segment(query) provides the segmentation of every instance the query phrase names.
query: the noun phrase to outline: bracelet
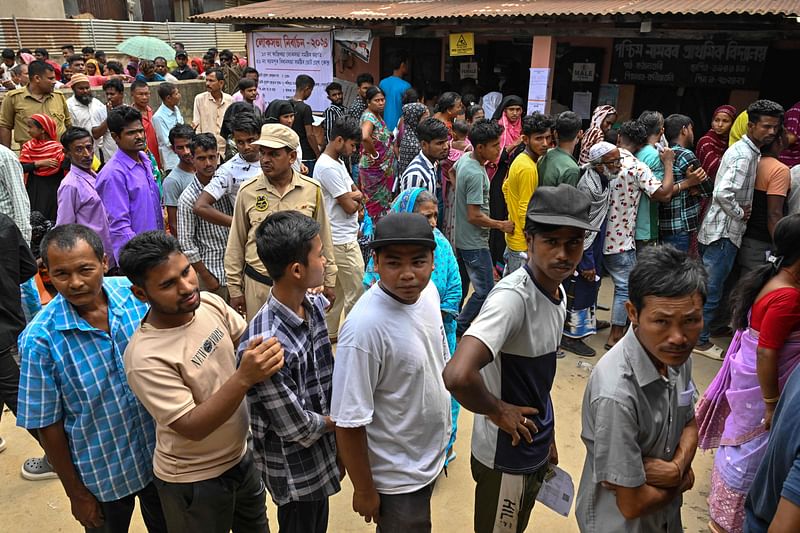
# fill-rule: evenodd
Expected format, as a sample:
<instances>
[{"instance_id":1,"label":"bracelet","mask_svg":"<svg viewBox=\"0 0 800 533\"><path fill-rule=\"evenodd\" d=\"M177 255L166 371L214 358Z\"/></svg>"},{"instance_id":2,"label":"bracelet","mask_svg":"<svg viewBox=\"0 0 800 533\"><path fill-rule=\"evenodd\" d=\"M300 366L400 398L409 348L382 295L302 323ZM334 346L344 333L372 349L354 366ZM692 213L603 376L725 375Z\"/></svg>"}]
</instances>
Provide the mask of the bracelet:
<instances>
[{"instance_id":1,"label":"bracelet","mask_svg":"<svg viewBox=\"0 0 800 533\"><path fill-rule=\"evenodd\" d=\"M682 191L681 190L681 183L679 183L681 182L677 183L678 192Z\"/></svg>"},{"instance_id":2,"label":"bracelet","mask_svg":"<svg viewBox=\"0 0 800 533\"><path fill-rule=\"evenodd\" d=\"M779 395L772 398L763 398L763 402L766 404L775 404L779 402L780 396Z\"/></svg>"}]
</instances>

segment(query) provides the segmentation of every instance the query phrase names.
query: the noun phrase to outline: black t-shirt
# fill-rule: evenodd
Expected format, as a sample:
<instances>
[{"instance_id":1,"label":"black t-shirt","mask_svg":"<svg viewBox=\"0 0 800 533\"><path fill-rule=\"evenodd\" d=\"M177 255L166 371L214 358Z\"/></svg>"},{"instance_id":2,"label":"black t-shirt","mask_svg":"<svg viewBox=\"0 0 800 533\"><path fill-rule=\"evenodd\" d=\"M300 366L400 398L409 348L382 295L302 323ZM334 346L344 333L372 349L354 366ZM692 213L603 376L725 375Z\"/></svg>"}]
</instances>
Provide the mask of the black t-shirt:
<instances>
[{"instance_id":1,"label":"black t-shirt","mask_svg":"<svg viewBox=\"0 0 800 533\"><path fill-rule=\"evenodd\" d=\"M25 319L21 304L20 285L35 275L37 268L36 262L20 231L12 220L4 214L0 214L0 352L5 351L16 343L18 334L25 328Z\"/></svg>"},{"instance_id":2,"label":"black t-shirt","mask_svg":"<svg viewBox=\"0 0 800 533\"><path fill-rule=\"evenodd\" d=\"M170 73L179 80L190 80L197 79L199 75L198 72L193 69L187 67L187 68L183 69L177 68Z\"/></svg>"},{"instance_id":3,"label":"black t-shirt","mask_svg":"<svg viewBox=\"0 0 800 533\"><path fill-rule=\"evenodd\" d=\"M306 126L313 124L313 116L311 107L301 101L291 100L295 110L295 119L292 128L298 135L300 139L300 144L302 151L303 160L315 160L316 156L309 142L306 132Z\"/></svg>"}]
</instances>

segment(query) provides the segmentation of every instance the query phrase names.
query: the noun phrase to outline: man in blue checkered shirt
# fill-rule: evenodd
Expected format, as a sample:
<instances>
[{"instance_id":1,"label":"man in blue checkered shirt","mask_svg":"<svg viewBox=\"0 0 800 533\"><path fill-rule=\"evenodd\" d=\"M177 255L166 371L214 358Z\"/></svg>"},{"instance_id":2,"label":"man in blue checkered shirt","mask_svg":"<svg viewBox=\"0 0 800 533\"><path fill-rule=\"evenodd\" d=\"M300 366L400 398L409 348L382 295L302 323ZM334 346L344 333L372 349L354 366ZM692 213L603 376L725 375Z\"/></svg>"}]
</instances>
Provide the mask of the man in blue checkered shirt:
<instances>
[{"instance_id":1,"label":"man in blue checkered shirt","mask_svg":"<svg viewBox=\"0 0 800 533\"><path fill-rule=\"evenodd\" d=\"M108 264L100 237L86 226L72 224L56 227L45 236L42 243L42 259L59 294L32 320L20 337L19 343L22 361L17 420L18 426L39 431L41 443L69 498L73 515L88 531L116 533L128 530L137 496L147 530L151 533L167 532L159 498L153 483L152 459L155 442L155 423L128 386L123 369L123 352L149 307L134 297L130 290L130 282L123 278L103 278Z\"/></svg>"},{"instance_id":2,"label":"man in blue checkered shirt","mask_svg":"<svg viewBox=\"0 0 800 533\"><path fill-rule=\"evenodd\" d=\"M297 211L281 211L267 217L256 232L257 252L274 282L270 297L250 324L240 343L239 354L253 337L275 337L284 349L284 366L279 372L251 388L247 395L250 414L255 459L273 499L278 505L277 515L281 533L326 533L328 521L328 497L340 491L340 475L334 433L335 427L329 415L334 361L325 321L325 312L328 302L324 296L307 294L308 289L322 287L326 263L317 222Z\"/></svg>"}]
</instances>

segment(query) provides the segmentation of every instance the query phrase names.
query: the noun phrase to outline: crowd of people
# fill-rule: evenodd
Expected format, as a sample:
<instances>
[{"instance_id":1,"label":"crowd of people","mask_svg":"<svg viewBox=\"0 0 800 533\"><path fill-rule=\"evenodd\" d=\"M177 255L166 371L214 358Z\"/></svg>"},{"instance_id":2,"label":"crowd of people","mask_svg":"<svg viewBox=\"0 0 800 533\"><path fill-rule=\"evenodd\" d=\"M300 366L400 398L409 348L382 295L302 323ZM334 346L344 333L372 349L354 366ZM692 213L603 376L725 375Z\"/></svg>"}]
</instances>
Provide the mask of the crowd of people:
<instances>
[{"instance_id":1,"label":"crowd of people","mask_svg":"<svg viewBox=\"0 0 800 533\"><path fill-rule=\"evenodd\" d=\"M587 451L574 511L581 531L681 531L682 494L694 487L694 451L717 448L708 499L712 532L795 531L800 525L800 493L796 405L800 376L792 376L800 354L800 102L788 111L770 100L757 100L740 113L728 104L715 109L709 131L695 142L695 122L687 115L648 111L622 123L614 106L597 106L586 131L577 113L527 114L521 96L481 90L472 80L429 101L407 83L408 59L392 57L393 74L377 83L367 72L356 77L357 95L347 106L339 81L324 87L330 103L318 128L308 103L316 81L300 74L293 96L265 103L258 91L258 72L226 50L190 62L181 45L172 59L138 60L120 69L99 51L64 46L65 65L54 63L43 50L2 53L9 89L0 108L0 267L1 397L46 453L21 465L25 479L60 478L76 519L89 531L127 532L137 497L148 532L268 532L265 486L276 505L280 531L323 532L328 528L329 501L347 474L353 486L353 510L384 532L431 532L430 501L436 479L453 459L460 407L474 413L470 466L475 485L474 531L524 532L539 490L559 461L551 392L564 350L589 358L598 354L584 339L608 328L604 354L594 368L584 393L581 436ZM708 390L698 391L692 378L692 353L723 362ZM207 90L194 99L191 121L181 116L178 80L197 78L201 70ZM599 287L606 273L614 285L609 322L597 318ZM733 333L727 353L709 339ZM155 112L148 105L153 81L162 104ZM56 89L59 82L73 90L69 99ZM105 103L91 91L103 87Z\"/></svg>"}]
</instances>

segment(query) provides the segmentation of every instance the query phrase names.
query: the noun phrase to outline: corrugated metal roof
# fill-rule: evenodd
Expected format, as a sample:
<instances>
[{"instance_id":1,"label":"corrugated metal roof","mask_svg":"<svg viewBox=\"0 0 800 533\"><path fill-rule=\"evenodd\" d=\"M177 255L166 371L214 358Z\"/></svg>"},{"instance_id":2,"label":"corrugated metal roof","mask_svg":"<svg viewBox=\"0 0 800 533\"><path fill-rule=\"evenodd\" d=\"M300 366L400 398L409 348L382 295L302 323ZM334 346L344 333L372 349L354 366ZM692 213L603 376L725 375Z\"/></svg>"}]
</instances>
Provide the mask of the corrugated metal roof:
<instances>
[{"instance_id":1,"label":"corrugated metal roof","mask_svg":"<svg viewBox=\"0 0 800 533\"><path fill-rule=\"evenodd\" d=\"M384 2L369 0L270 0L255 4L226 9L195 16L192 20L212 22L250 23L317 21L338 21L357 22L362 21L396 23L430 20L455 20L473 18L490 20L511 17L628 15L652 14L693 15L705 14L734 15L739 14L800 16L800 1L796 0L570 0L462 0L458 1L438 0L407 0Z\"/></svg>"}]
</instances>

